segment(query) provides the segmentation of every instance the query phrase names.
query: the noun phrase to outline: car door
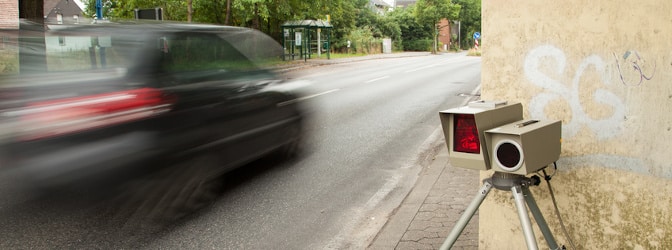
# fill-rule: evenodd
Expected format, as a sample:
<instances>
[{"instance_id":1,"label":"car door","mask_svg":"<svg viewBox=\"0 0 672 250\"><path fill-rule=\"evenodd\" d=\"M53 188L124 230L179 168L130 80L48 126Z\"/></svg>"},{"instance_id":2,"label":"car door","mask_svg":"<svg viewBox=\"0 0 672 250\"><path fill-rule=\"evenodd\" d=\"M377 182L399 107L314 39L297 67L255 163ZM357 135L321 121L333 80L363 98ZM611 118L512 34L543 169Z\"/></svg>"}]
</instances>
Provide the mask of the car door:
<instances>
[{"instance_id":1,"label":"car door","mask_svg":"<svg viewBox=\"0 0 672 250\"><path fill-rule=\"evenodd\" d=\"M269 124L273 124L275 102L271 95L260 91L265 85L274 80L270 74L257 71L254 64L227 42L219 38L215 33L190 31L176 33L159 39L160 49L160 83L164 91L177 97L174 115L179 126L174 128L175 133L169 135L181 144L184 152L197 153L204 151L215 151L227 168L236 167L258 157L277 146L268 132Z\"/></svg>"}]
</instances>

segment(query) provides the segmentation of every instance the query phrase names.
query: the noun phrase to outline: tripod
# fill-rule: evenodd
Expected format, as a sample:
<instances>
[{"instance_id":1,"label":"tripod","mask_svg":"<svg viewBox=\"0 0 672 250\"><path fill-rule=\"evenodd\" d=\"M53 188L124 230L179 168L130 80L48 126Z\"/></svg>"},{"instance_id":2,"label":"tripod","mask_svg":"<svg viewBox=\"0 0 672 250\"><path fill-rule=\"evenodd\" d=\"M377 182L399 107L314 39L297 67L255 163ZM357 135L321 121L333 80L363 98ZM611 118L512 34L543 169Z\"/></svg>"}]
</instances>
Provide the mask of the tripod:
<instances>
[{"instance_id":1,"label":"tripod","mask_svg":"<svg viewBox=\"0 0 672 250\"><path fill-rule=\"evenodd\" d=\"M540 184L539 177L535 176L529 178L522 175L498 172L496 172L489 178L484 180L482 186L477 195L464 212L442 245L440 250L446 250L451 248L492 188L493 186L500 190L510 190L513 195L524 234L528 249L533 250L537 250L538 248L530 220L525 205L526 204L536 221L546 241L551 249L560 249L557 244L532 195L528 186Z\"/></svg>"}]
</instances>

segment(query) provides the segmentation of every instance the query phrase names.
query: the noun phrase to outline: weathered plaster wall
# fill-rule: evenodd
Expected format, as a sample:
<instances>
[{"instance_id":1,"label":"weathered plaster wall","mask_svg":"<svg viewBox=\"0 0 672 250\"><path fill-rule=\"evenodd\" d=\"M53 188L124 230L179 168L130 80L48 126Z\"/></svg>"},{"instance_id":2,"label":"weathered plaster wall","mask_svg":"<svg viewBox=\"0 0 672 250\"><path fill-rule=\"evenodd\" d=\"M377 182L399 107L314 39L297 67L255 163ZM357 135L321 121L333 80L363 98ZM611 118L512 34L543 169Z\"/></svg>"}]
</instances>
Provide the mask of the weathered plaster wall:
<instances>
[{"instance_id":1,"label":"weathered plaster wall","mask_svg":"<svg viewBox=\"0 0 672 250\"><path fill-rule=\"evenodd\" d=\"M672 92L672 0L625 0L621 1L587 0L530 0L504 1L482 0L482 26L482 99L518 101L523 103L526 118L563 120L563 142L558 174L551 181L566 226L578 249L672 249ZM481 207L479 214L480 226L480 249L525 249L524 239L510 192L493 191ZM548 188L544 184L531 189L559 244L569 245L553 210ZM537 230L535 236L543 243L541 232Z\"/></svg>"}]
</instances>

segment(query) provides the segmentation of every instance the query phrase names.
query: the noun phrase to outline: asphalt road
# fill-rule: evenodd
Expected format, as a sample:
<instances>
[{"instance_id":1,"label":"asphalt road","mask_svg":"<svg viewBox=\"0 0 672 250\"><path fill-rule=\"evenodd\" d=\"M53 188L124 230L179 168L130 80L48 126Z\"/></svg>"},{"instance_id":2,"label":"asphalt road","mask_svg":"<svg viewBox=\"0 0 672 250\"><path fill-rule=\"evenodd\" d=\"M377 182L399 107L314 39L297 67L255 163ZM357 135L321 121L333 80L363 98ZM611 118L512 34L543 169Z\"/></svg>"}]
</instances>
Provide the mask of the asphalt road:
<instances>
[{"instance_id":1,"label":"asphalt road","mask_svg":"<svg viewBox=\"0 0 672 250\"><path fill-rule=\"evenodd\" d=\"M107 217L108 202L103 195L91 194L85 191L44 196L38 194L22 195L21 190L6 188L0 189L0 248L69 248L230 249L363 249L411 189L427 157L436 147L435 142L440 137L438 111L461 105L466 97L460 95L472 93L480 82L480 58L456 54L444 54L413 57L370 60L295 70L287 73L287 77L311 82L300 101L306 104L309 112L308 133L303 157L290 162L276 162L273 158L261 160L227 176L226 186L214 203L177 221L172 221L161 228L121 235L115 223ZM12 182L11 176L1 176L1 181Z\"/></svg>"}]
</instances>

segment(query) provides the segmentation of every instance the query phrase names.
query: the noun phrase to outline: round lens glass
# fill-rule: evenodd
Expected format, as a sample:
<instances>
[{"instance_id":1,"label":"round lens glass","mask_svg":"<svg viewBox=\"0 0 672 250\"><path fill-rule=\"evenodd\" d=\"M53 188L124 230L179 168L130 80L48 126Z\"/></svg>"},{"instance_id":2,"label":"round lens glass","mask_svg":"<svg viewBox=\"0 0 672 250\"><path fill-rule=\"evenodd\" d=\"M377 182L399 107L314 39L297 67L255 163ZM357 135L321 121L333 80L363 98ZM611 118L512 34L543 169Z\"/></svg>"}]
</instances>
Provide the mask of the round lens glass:
<instances>
[{"instance_id":1,"label":"round lens glass","mask_svg":"<svg viewBox=\"0 0 672 250\"><path fill-rule=\"evenodd\" d=\"M511 143L507 142L499 145L496 152L499 163L504 167L511 168L515 168L520 163L521 157L521 153L515 145Z\"/></svg>"}]
</instances>

